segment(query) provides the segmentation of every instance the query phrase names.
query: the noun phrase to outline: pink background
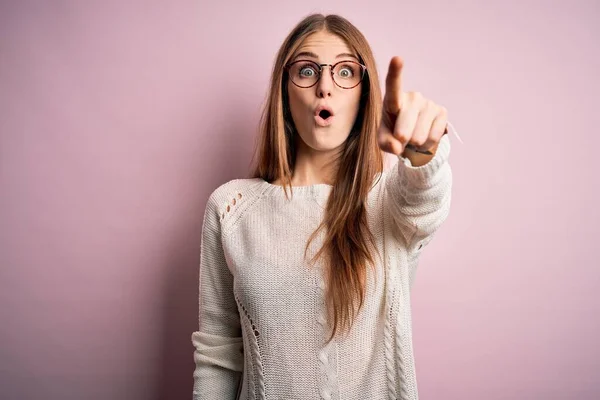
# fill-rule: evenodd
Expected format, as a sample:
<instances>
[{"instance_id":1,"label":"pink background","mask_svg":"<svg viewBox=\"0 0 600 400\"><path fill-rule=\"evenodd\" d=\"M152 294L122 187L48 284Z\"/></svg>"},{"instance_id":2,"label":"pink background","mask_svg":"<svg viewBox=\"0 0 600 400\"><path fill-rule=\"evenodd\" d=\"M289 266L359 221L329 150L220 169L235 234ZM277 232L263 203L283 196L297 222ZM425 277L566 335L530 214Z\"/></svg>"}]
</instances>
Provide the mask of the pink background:
<instances>
[{"instance_id":1,"label":"pink background","mask_svg":"<svg viewBox=\"0 0 600 400\"><path fill-rule=\"evenodd\" d=\"M276 50L292 26L311 11L340 13L358 25L373 46L382 80L392 55L405 57L405 91L417 90L447 107L464 144L453 138L452 162L455 180L451 215L422 259L414 293L414 335L420 393L423 399L600 399L600 263L598 259L600 190L597 161L599 134L600 8L597 2L368 1L364 2L282 2L114 1L105 2L59 1L3 1L0 7L0 393L1 399L191 399L193 362L190 335L197 327L198 258L202 215L209 192L229 179L246 176L258 120Z\"/></svg>"}]
</instances>

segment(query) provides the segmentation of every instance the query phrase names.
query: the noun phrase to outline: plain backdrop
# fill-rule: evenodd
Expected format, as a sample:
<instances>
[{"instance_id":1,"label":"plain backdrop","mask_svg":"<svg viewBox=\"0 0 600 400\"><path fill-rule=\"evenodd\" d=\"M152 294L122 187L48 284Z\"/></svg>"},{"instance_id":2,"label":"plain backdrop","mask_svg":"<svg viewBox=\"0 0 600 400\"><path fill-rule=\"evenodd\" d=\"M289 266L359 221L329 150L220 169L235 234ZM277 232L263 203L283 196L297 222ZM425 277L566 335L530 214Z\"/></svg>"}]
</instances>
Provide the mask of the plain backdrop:
<instances>
[{"instance_id":1,"label":"plain backdrop","mask_svg":"<svg viewBox=\"0 0 600 400\"><path fill-rule=\"evenodd\" d=\"M199 247L202 217L208 195L223 182L248 175L259 116L277 48L294 25L310 12L339 13L358 26L372 45L382 81L392 55L403 56L405 91L417 91L448 108L450 119L464 143L452 136L453 206L448 219L422 257L413 293L414 339L418 381L422 399L600 399L600 263L598 259L600 190L598 174L600 65L600 3L593 1L301 1L216 2L200 1L39 1L0 2L0 398L4 400L41 399L179 400L191 398L193 364L190 334L197 329Z\"/></svg>"}]
</instances>

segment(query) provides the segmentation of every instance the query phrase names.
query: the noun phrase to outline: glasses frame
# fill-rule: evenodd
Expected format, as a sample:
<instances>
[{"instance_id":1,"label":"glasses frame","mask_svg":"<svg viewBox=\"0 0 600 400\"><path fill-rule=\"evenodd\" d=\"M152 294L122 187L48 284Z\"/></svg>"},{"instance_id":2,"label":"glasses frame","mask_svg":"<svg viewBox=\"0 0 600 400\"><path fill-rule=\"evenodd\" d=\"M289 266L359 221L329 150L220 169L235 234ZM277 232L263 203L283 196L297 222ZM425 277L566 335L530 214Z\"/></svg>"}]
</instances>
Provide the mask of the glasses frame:
<instances>
[{"instance_id":1,"label":"glasses frame","mask_svg":"<svg viewBox=\"0 0 600 400\"><path fill-rule=\"evenodd\" d=\"M309 62L313 64L318 66L319 75L316 81L312 85L308 86L301 86L295 82L290 75L289 80L296 86L302 88L309 88L315 86L320 80L323 74L323 68L327 66L330 67L330 71L332 79L335 85L343 89L352 89L358 86L362 82L367 71L367 67L363 64L357 61L351 60L342 60L337 62L333 64L320 64L313 60L304 59L300 59L287 64L285 66L286 71L288 71L288 75L290 69L294 64L302 62ZM338 84L335 79L333 70L338 64L343 63L348 63L348 62L356 64L360 66L361 70L361 75L360 79L357 84L351 87L344 87Z\"/></svg>"}]
</instances>

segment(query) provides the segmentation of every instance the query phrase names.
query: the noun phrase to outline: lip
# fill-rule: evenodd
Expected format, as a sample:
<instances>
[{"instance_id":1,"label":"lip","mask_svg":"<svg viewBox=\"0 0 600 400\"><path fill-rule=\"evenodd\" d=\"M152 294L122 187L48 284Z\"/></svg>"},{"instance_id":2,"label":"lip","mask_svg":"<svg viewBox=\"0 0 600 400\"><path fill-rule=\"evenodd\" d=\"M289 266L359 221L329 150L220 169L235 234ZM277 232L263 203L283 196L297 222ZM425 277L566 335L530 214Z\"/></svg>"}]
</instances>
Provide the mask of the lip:
<instances>
[{"instance_id":1,"label":"lip","mask_svg":"<svg viewBox=\"0 0 600 400\"><path fill-rule=\"evenodd\" d=\"M314 117L316 124L323 127L331 125L334 119L334 115L333 111L329 106L325 105L320 105L315 109L314 116ZM326 119L320 118L319 113L324 110L325 110L329 112L330 116Z\"/></svg>"},{"instance_id":2,"label":"lip","mask_svg":"<svg viewBox=\"0 0 600 400\"><path fill-rule=\"evenodd\" d=\"M314 117L316 124L322 127L325 127L331 125L334 119L334 116L332 115L325 120L318 115L315 115Z\"/></svg>"}]
</instances>

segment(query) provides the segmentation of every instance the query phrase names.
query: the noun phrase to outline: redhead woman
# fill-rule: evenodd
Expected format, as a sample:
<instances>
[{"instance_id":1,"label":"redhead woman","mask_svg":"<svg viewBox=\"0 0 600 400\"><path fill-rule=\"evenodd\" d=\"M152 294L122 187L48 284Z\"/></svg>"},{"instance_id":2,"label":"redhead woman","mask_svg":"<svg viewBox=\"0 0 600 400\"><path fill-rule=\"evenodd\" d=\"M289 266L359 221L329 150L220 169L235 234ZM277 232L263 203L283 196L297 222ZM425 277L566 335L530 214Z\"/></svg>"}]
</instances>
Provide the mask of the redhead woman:
<instances>
[{"instance_id":1,"label":"redhead woman","mask_svg":"<svg viewBox=\"0 0 600 400\"><path fill-rule=\"evenodd\" d=\"M252 176L223 183L209 196L204 216L200 251L199 330L192 333L195 366L193 395L195 400L288 400L341 399L346 400L391 399L414 400L418 397L412 341L410 292L421 253L450 213L452 175L449 160L448 116L446 108L417 92L403 92L403 60L397 56L390 60L382 99L374 57L365 36L347 20L337 15L317 15L306 16L287 36L277 54L263 115ZM384 151L395 156L393 167L384 171Z\"/></svg>"}]
</instances>

